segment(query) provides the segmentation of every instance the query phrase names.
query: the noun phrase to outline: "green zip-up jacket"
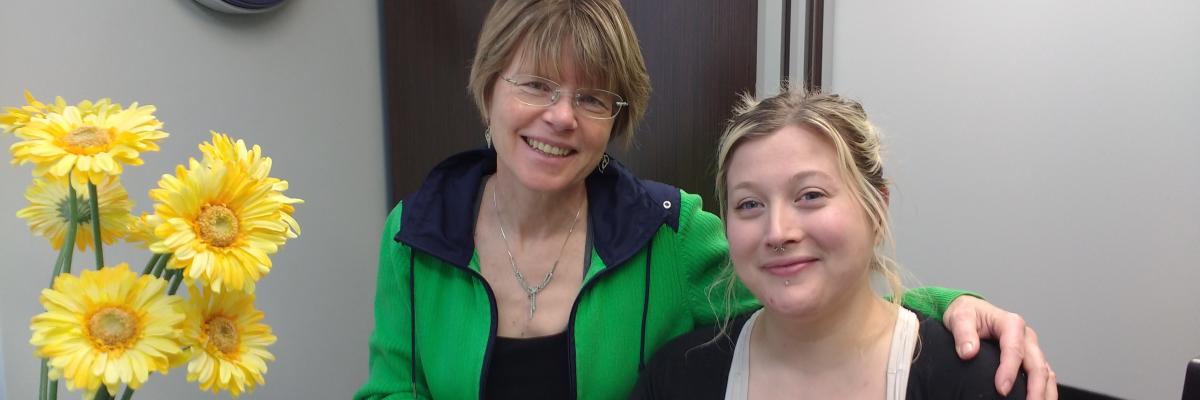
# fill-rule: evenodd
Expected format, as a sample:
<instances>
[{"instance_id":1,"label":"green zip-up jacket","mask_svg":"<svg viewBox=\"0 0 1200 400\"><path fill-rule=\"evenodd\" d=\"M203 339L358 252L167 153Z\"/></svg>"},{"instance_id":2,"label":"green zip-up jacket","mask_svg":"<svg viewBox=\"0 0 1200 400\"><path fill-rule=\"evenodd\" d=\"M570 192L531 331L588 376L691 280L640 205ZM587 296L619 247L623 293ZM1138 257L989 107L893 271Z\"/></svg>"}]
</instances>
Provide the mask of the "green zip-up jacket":
<instances>
[{"instance_id":1,"label":"green zip-up jacket","mask_svg":"<svg viewBox=\"0 0 1200 400\"><path fill-rule=\"evenodd\" d=\"M720 218L702 210L700 197L663 184L636 179L615 161L603 172L595 172L586 179L593 244L590 264L572 310L567 329L572 391L578 399L626 399L646 361L666 341L701 326L712 324L725 315L723 296L708 294L729 257ZM433 170L416 193L394 208L388 217L381 242L375 308L375 328L370 339L370 375L365 385L355 394L354 399L476 399L482 396L496 333L497 310L493 293L480 273L479 259L473 248L473 230L482 181L495 170L495 154L490 150L476 150L452 156ZM912 290L904 298L906 306L939 320L951 300L964 292L938 288ZM749 292L739 286L728 315L737 315L760 306Z\"/></svg>"}]
</instances>

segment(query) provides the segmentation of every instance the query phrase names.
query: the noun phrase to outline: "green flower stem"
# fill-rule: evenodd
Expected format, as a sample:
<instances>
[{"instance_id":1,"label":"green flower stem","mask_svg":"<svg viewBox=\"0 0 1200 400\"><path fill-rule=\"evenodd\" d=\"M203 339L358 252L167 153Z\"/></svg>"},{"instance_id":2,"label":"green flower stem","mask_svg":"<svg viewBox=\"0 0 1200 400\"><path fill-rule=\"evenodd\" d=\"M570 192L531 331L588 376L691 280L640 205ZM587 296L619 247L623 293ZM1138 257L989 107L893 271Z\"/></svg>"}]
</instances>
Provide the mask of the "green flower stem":
<instances>
[{"instance_id":1,"label":"green flower stem","mask_svg":"<svg viewBox=\"0 0 1200 400\"><path fill-rule=\"evenodd\" d=\"M96 400L113 400L112 396L108 392L107 388L102 384L100 388L97 392L94 398Z\"/></svg>"},{"instance_id":2,"label":"green flower stem","mask_svg":"<svg viewBox=\"0 0 1200 400\"><path fill-rule=\"evenodd\" d=\"M132 398L134 391L135 390L127 386L124 390L120 398L120 400L129 400Z\"/></svg>"},{"instance_id":3,"label":"green flower stem","mask_svg":"<svg viewBox=\"0 0 1200 400\"><path fill-rule=\"evenodd\" d=\"M97 270L104 268L103 250L101 233L100 216L98 205L97 186L89 180L88 186L91 220L95 250L96 266Z\"/></svg>"},{"instance_id":4,"label":"green flower stem","mask_svg":"<svg viewBox=\"0 0 1200 400\"><path fill-rule=\"evenodd\" d=\"M64 262L65 256L65 252L70 251L65 246L61 248L59 253L53 270L51 279L48 287L52 288L57 276L61 274Z\"/></svg>"},{"instance_id":5,"label":"green flower stem","mask_svg":"<svg viewBox=\"0 0 1200 400\"><path fill-rule=\"evenodd\" d=\"M73 253L75 246L76 237L78 224L76 220L79 213L77 202L77 194L73 186L68 181L69 197L68 201L69 205L69 222L67 228L67 236L63 246L69 249L65 253L62 269L62 273L70 273L72 265Z\"/></svg>"},{"instance_id":6,"label":"green flower stem","mask_svg":"<svg viewBox=\"0 0 1200 400\"><path fill-rule=\"evenodd\" d=\"M141 275L146 275L151 273L159 260L164 255L155 253L151 258L142 271Z\"/></svg>"},{"instance_id":7,"label":"green flower stem","mask_svg":"<svg viewBox=\"0 0 1200 400\"><path fill-rule=\"evenodd\" d=\"M56 263L50 286L52 287L54 280L62 273L70 273L71 269L78 224L76 219L79 212L77 202L77 194L72 184L68 180L68 197L69 211L67 229L67 234L63 246L60 250L60 254L59 259ZM58 392L58 380L48 380L48 373L49 370L45 360L43 361L42 376L49 383L38 389L40 393L44 387L46 394L46 399L51 400L56 400ZM97 243L98 250L100 243Z\"/></svg>"},{"instance_id":8,"label":"green flower stem","mask_svg":"<svg viewBox=\"0 0 1200 400\"><path fill-rule=\"evenodd\" d=\"M175 270L176 272L171 278L170 289L169 287L168 295L175 295L178 290L183 278L183 270L181 269L179 270Z\"/></svg>"},{"instance_id":9,"label":"green flower stem","mask_svg":"<svg viewBox=\"0 0 1200 400\"><path fill-rule=\"evenodd\" d=\"M41 363L40 372L39 392L38 399L41 400L45 400L47 396L48 372L48 359L42 359Z\"/></svg>"},{"instance_id":10,"label":"green flower stem","mask_svg":"<svg viewBox=\"0 0 1200 400\"><path fill-rule=\"evenodd\" d=\"M165 254L158 260L157 264L154 268L152 274L154 277L161 278L164 270L170 258L170 254Z\"/></svg>"}]
</instances>

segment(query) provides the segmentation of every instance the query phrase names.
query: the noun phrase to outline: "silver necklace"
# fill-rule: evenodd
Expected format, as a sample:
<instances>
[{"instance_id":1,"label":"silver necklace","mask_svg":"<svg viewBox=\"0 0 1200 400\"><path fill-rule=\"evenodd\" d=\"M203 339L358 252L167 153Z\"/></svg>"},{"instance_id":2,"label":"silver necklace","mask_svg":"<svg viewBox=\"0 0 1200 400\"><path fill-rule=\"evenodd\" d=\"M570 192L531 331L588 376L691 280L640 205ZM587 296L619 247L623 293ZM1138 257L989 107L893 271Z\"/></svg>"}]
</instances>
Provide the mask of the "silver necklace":
<instances>
[{"instance_id":1,"label":"silver necklace","mask_svg":"<svg viewBox=\"0 0 1200 400\"><path fill-rule=\"evenodd\" d=\"M497 220L501 237L515 277L518 283L527 294L530 306L529 313L529 319L531 320L536 310L536 297L551 281L568 242L578 222L582 207L578 208L566 237L560 249L560 253L552 266L552 268L539 284L531 287L525 278L523 274L518 268L514 257L512 253L499 211L497 196L497 189L493 189L493 205Z\"/></svg>"}]
</instances>

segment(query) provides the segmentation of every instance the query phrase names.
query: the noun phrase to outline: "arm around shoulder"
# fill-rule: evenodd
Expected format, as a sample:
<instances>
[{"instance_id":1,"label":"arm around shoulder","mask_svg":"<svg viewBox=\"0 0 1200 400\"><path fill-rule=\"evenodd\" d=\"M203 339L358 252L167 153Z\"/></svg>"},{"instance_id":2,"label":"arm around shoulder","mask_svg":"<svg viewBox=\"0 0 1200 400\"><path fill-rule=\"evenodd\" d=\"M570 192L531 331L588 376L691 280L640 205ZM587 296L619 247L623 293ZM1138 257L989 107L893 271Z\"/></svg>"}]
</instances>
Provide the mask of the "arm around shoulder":
<instances>
[{"instance_id":1,"label":"arm around shoulder","mask_svg":"<svg viewBox=\"0 0 1200 400\"><path fill-rule=\"evenodd\" d=\"M753 310L761 306L752 294L726 268L729 260L728 243L725 237L723 224L718 216L703 210L700 196L681 191L681 201L677 253L677 258L688 275L688 287L690 307L697 326L711 325L720 319Z\"/></svg>"},{"instance_id":2,"label":"arm around shoulder","mask_svg":"<svg viewBox=\"0 0 1200 400\"><path fill-rule=\"evenodd\" d=\"M970 398L975 399L1026 399L1027 376L1022 372L1018 374L1009 394L1005 396L997 392L994 381L995 374L1000 362L1000 349L994 341L983 341L977 356L970 360L962 360L956 355L954 337L942 324L940 320L928 319L921 322L919 347L914 357L909 381L907 398L914 399Z\"/></svg>"},{"instance_id":3,"label":"arm around shoulder","mask_svg":"<svg viewBox=\"0 0 1200 400\"><path fill-rule=\"evenodd\" d=\"M902 305L925 317L941 320L952 303L959 297L965 295L981 298L978 294L963 290L931 286L910 289L905 291L901 299Z\"/></svg>"}]
</instances>

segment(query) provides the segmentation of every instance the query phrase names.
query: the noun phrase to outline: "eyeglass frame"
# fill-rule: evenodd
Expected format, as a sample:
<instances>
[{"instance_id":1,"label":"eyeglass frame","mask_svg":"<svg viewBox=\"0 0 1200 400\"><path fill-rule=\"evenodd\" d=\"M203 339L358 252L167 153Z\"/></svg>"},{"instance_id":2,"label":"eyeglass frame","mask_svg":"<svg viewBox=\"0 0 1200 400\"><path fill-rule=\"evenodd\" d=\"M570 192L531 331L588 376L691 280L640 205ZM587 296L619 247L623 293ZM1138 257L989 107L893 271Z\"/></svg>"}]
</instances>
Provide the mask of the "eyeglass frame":
<instances>
[{"instance_id":1,"label":"eyeglass frame","mask_svg":"<svg viewBox=\"0 0 1200 400\"><path fill-rule=\"evenodd\" d=\"M514 97L523 104L535 107L549 107L554 105L562 96L562 84L548 78L536 75L528 74L515 74L511 76L500 76L501 79L511 85L518 90L520 90L519 84L514 78L521 76L525 76L539 79L551 83L555 86L553 95L548 104L541 105L535 104L531 104L521 99L519 95ZM628 102L624 101L624 98L617 93L602 89L594 88L575 88L571 102L573 108L580 108L579 102L580 90L597 91L610 94L618 100L613 103L616 109L610 117L598 117L590 115L585 112L580 114L586 117L598 120L611 120L617 117L622 109L629 106Z\"/></svg>"}]
</instances>

